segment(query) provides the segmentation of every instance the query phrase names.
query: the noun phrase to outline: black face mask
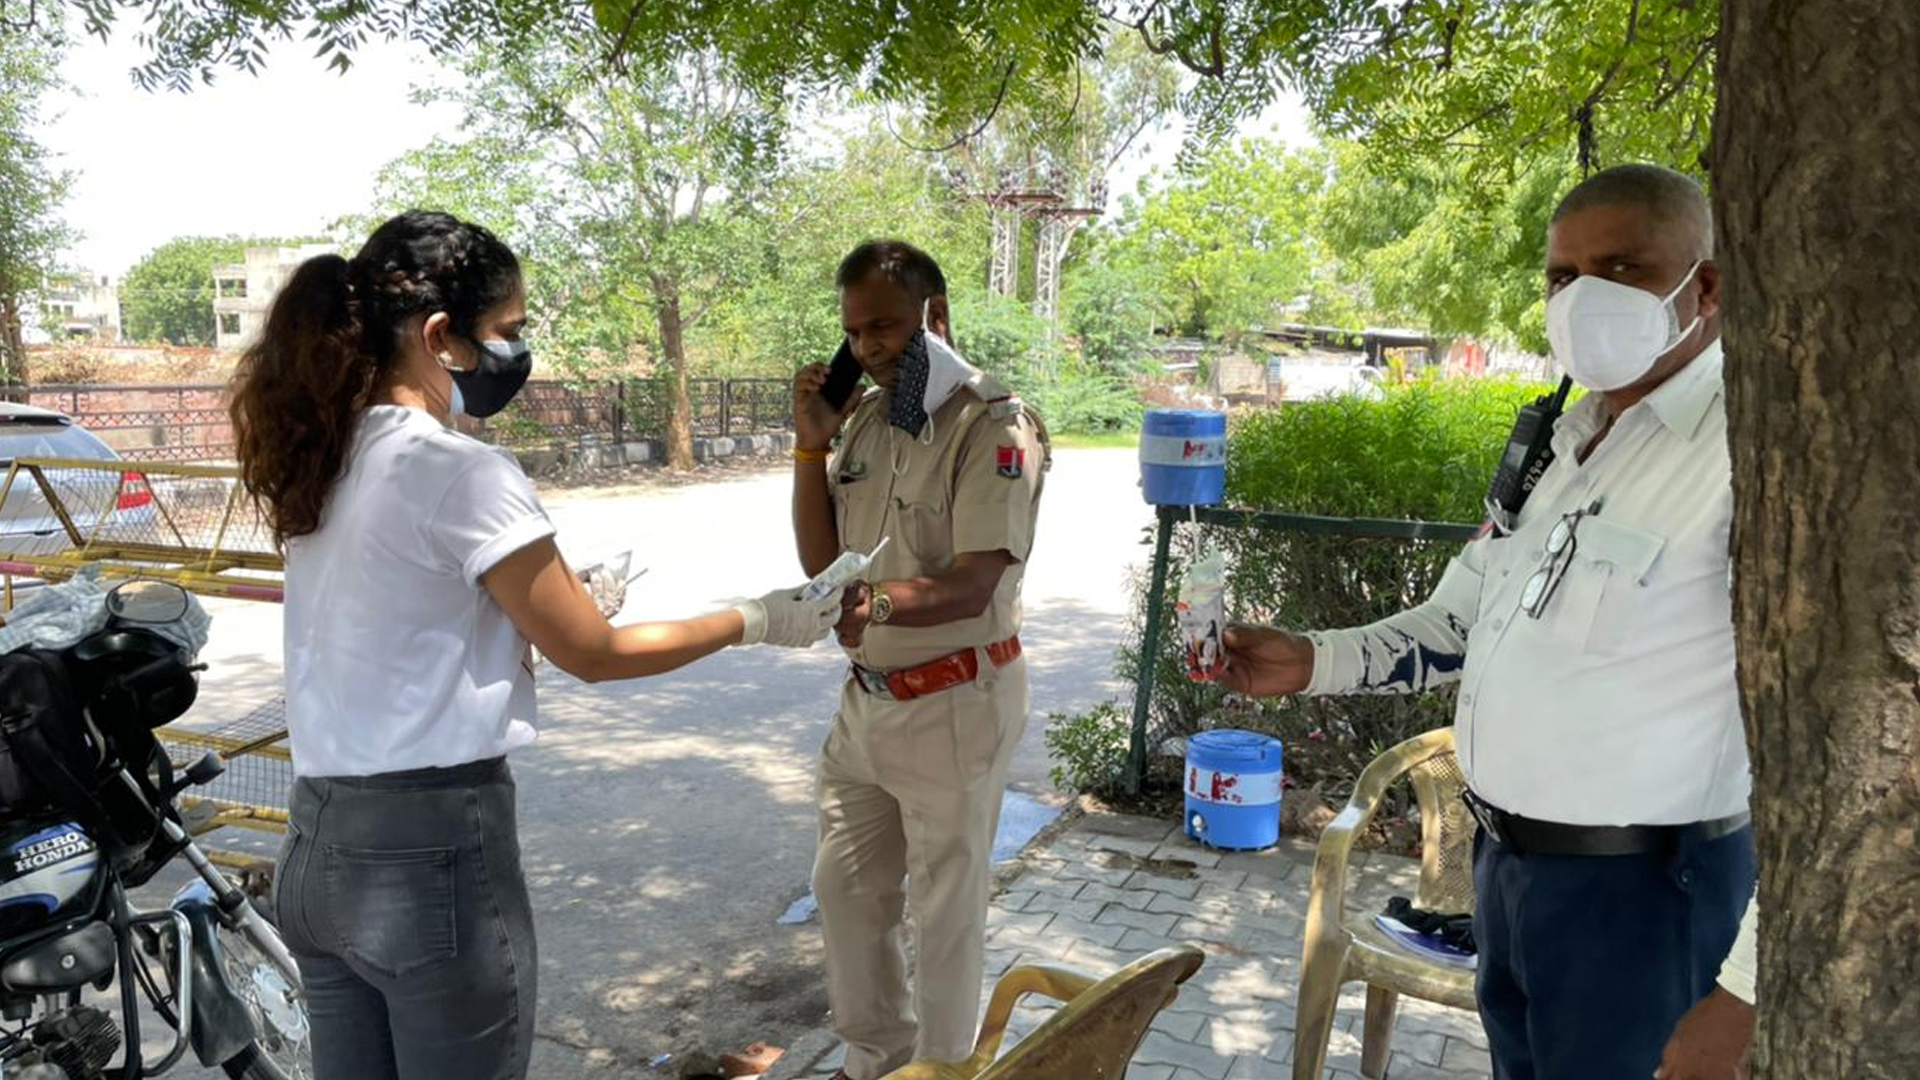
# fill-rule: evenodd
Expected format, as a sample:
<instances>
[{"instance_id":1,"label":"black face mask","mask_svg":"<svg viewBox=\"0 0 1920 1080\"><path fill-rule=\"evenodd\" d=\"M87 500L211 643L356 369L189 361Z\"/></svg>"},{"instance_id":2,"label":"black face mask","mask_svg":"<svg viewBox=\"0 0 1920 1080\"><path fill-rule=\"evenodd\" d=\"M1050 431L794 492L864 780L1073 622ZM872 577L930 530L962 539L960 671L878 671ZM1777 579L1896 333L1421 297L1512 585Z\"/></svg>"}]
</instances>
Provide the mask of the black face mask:
<instances>
[{"instance_id":1,"label":"black face mask","mask_svg":"<svg viewBox=\"0 0 1920 1080\"><path fill-rule=\"evenodd\" d=\"M506 407L525 385L531 373L532 361L530 347L523 341L476 341L480 360L473 370L448 369L460 397L460 412L477 419L491 417Z\"/></svg>"}]
</instances>

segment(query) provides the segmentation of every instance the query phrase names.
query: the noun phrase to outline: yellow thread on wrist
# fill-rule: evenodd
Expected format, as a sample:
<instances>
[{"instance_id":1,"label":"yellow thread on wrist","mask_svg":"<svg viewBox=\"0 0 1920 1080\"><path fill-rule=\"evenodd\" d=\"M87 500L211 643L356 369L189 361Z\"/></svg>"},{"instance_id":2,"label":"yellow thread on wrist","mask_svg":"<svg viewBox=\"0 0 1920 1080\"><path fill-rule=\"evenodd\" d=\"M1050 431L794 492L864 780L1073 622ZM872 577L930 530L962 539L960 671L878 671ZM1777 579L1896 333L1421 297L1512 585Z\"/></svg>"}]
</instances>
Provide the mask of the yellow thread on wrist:
<instances>
[{"instance_id":1,"label":"yellow thread on wrist","mask_svg":"<svg viewBox=\"0 0 1920 1080\"><path fill-rule=\"evenodd\" d=\"M802 463L825 463L829 458L831 452L823 450L809 450L796 448L793 452L794 461Z\"/></svg>"}]
</instances>

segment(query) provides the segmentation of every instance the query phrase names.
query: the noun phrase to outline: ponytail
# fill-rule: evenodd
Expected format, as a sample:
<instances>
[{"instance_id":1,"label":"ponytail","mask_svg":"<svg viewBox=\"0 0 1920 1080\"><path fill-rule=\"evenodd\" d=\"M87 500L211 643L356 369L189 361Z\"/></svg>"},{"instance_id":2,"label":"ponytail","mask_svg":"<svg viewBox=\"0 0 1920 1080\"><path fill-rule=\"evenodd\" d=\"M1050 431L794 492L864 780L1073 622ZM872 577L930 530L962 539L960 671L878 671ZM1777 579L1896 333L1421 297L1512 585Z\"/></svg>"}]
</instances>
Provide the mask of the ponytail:
<instances>
[{"instance_id":1,"label":"ponytail","mask_svg":"<svg viewBox=\"0 0 1920 1080\"><path fill-rule=\"evenodd\" d=\"M278 545L319 529L327 498L345 469L359 415L388 384L400 359L400 330L413 314L447 312L455 332L470 335L484 313L509 298L520 285L520 265L511 250L488 230L443 213L410 211L386 221L351 260L328 254L303 262L273 302L259 340L244 352L233 379L229 408L242 484L260 507Z\"/></svg>"},{"instance_id":2,"label":"ponytail","mask_svg":"<svg viewBox=\"0 0 1920 1080\"><path fill-rule=\"evenodd\" d=\"M242 484L260 505L277 544L318 530L326 497L344 469L356 418L368 402L376 383L377 363L361 348L362 330L355 315L349 261L337 255L323 255L302 264L274 300L260 338L245 351L236 370L229 408Z\"/></svg>"}]
</instances>

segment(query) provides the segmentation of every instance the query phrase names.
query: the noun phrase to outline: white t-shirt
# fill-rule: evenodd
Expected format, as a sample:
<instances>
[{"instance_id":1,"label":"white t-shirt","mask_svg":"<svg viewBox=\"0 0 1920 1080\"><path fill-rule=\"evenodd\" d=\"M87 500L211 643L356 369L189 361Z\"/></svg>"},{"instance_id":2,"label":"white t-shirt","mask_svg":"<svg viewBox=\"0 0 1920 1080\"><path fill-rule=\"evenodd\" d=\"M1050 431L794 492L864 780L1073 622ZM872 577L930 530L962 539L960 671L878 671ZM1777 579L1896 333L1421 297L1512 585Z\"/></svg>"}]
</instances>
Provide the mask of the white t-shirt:
<instances>
[{"instance_id":1,"label":"white t-shirt","mask_svg":"<svg viewBox=\"0 0 1920 1080\"><path fill-rule=\"evenodd\" d=\"M536 702L528 644L478 579L505 557L554 533L531 484L511 455L450 430L420 410L380 404L362 415L344 473L330 493L319 531L290 541L286 555L285 668L293 764L299 776L357 776L459 764L499 756L535 740Z\"/></svg>"}]
</instances>

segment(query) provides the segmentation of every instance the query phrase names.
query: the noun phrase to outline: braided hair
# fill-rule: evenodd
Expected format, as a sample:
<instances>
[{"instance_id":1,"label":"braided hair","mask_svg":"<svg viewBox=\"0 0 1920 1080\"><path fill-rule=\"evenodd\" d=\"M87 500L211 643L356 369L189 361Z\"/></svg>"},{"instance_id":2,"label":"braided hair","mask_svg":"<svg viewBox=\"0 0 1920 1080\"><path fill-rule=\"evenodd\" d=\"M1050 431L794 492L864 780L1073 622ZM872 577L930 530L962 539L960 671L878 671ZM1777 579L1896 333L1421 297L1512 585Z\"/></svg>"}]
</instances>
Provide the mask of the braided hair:
<instances>
[{"instance_id":1,"label":"braided hair","mask_svg":"<svg viewBox=\"0 0 1920 1080\"><path fill-rule=\"evenodd\" d=\"M415 315L445 312L455 332L472 337L483 314L510 298L521 283L519 262L511 250L487 229L439 212L409 211L382 223L352 259L326 254L303 262L274 300L259 339L245 351L234 375L229 407L242 483L263 511L277 544L318 530L330 490L347 467L347 455L359 415L395 377L404 325Z\"/></svg>"}]
</instances>

